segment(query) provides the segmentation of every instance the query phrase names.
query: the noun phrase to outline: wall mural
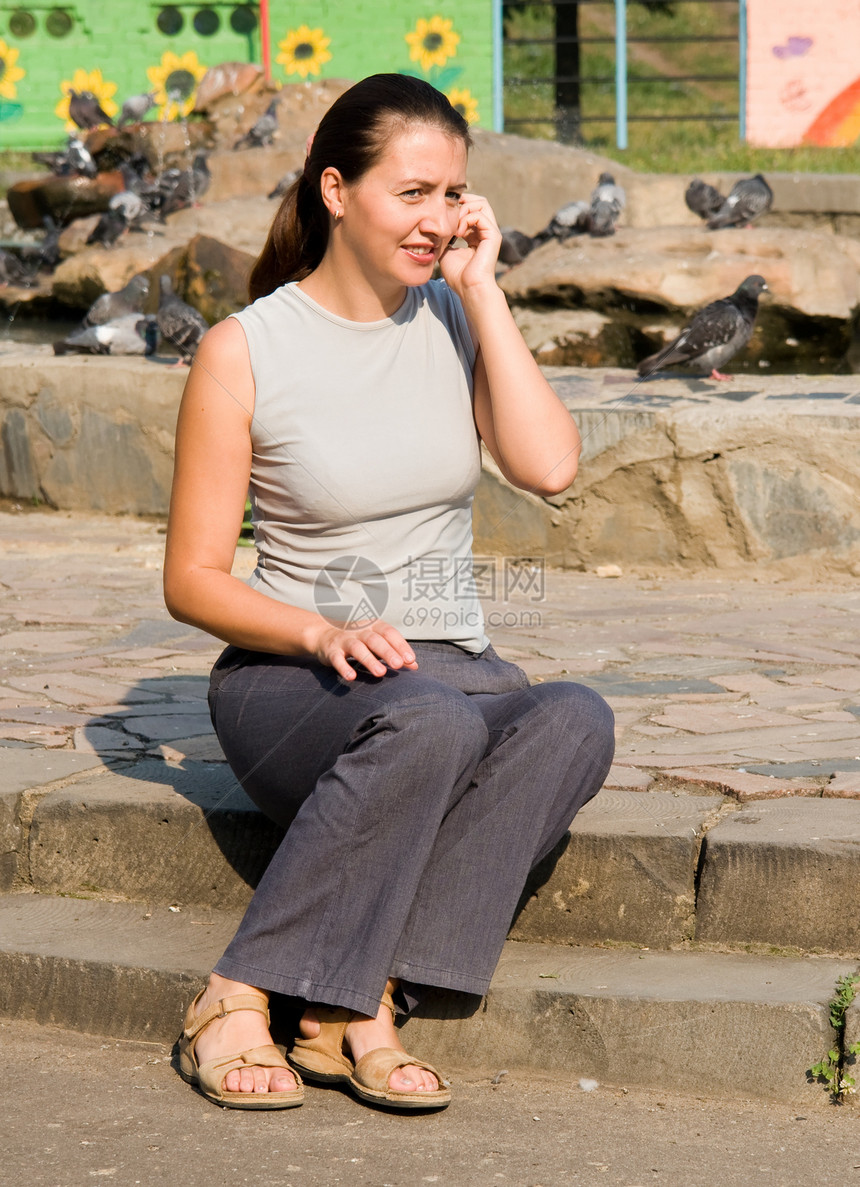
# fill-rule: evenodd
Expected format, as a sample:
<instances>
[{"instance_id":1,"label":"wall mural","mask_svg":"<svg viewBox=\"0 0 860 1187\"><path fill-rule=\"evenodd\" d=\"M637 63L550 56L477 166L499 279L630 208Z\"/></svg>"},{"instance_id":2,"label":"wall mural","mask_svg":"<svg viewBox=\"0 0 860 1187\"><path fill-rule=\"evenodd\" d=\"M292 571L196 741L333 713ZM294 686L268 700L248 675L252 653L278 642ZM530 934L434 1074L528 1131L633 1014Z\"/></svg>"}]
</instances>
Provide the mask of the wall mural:
<instances>
[{"instance_id":1,"label":"wall mural","mask_svg":"<svg viewBox=\"0 0 860 1187\"><path fill-rule=\"evenodd\" d=\"M18 93L16 84L25 77L26 71L17 64L21 51L16 47L10 46L0 38L0 121L20 118L23 110L22 105L15 101Z\"/></svg>"},{"instance_id":2,"label":"wall mural","mask_svg":"<svg viewBox=\"0 0 860 1187\"><path fill-rule=\"evenodd\" d=\"M850 146L860 140L860 60L856 51L860 43L860 0L829 0L824 10L818 0L782 0L778 7L765 0L749 0L747 131L749 142L760 146L787 147L804 143L822 146Z\"/></svg>"},{"instance_id":3,"label":"wall mural","mask_svg":"<svg viewBox=\"0 0 860 1187\"><path fill-rule=\"evenodd\" d=\"M55 147L63 135L76 130L69 116L70 90L91 92L107 116L114 119L124 98L151 90L157 103L147 118L168 121L187 117L193 112L198 86L208 66L227 61L260 62L259 9L245 0L194 1L166 0L143 6L136 0L115 0L107 7L102 0L58 0L55 8L40 1L31 10L26 0L0 0L0 146ZM478 123L492 105L492 0L460 0L454 16L417 7L415 0L381 0L370 25L362 10L332 7L327 0L306 0L298 10L291 0L270 0L273 70L276 86L327 77L359 78L376 71L394 71L422 77L444 92L469 123ZM121 9L125 35L117 41L116 10ZM112 66L104 74L94 63L108 60Z\"/></svg>"}]
</instances>

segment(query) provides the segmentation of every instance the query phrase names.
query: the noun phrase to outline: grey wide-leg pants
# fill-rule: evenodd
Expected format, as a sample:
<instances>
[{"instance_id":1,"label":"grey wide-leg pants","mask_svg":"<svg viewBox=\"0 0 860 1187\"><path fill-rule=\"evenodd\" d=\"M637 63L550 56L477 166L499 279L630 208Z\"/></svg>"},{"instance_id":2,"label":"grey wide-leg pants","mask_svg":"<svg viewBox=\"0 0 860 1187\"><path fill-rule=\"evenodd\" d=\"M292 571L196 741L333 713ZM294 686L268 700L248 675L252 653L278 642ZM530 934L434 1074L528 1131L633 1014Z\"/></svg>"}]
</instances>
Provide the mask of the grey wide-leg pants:
<instances>
[{"instance_id":1,"label":"grey wide-leg pants","mask_svg":"<svg viewBox=\"0 0 860 1187\"><path fill-rule=\"evenodd\" d=\"M577 810L601 788L614 754L613 719L609 707L593 690L567 681L530 686L523 670L500 659L491 647L475 656L450 643L411 641L420 667L372 677L361 668L351 684L319 663L227 648L213 670L210 703L215 729L232 770L255 804L288 831L259 884L237 933L215 970L221 975L271 991L375 1015L387 977L478 994L486 993L529 871L561 840Z\"/></svg>"}]
</instances>

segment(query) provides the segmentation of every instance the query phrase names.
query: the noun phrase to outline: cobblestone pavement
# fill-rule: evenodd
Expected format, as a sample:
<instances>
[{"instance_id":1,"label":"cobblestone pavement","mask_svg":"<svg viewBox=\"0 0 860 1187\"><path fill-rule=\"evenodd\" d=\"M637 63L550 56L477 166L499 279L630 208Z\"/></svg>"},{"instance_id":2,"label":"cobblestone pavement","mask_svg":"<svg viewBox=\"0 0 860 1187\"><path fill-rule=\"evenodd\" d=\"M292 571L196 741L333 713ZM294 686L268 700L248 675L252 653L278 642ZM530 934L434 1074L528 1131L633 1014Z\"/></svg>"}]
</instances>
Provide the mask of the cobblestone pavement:
<instances>
[{"instance_id":1,"label":"cobblestone pavement","mask_svg":"<svg viewBox=\"0 0 860 1187\"><path fill-rule=\"evenodd\" d=\"M618 752L607 786L644 791L682 789L732 794L742 801L786 795L860 798L860 595L850 578L828 578L806 568L794 577L748 570L744 574L663 572L614 576L520 568L499 559L484 573L489 632L500 654L520 664L534 680L579 679L603 693L617 714ZM220 760L205 704L208 669L221 647L216 640L170 619L160 598L163 525L153 521L21 508L9 503L0 514L0 631L0 747L41 749L56 755L63 774L145 753ZM253 550L237 549L236 573L247 575L253 566Z\"/></svg>"}]
</instances>

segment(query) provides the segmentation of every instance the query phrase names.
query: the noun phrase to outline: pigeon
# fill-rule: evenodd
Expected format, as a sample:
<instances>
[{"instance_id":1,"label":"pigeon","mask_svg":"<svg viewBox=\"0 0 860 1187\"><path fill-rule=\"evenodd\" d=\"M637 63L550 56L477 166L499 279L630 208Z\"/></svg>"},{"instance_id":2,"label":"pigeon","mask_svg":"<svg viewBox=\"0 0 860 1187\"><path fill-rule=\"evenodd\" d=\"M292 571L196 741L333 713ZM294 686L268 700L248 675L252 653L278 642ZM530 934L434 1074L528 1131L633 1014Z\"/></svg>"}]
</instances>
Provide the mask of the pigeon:
<instances>
[{"instance_id":1,"label":"pigeon","mask_svg":"<svg viewBox=\"0 0 860 1187\"><path fill-rule=\"evenodd\" d=\"M600 174L597 185L591 194L587 229L591 237L606 237L614 234L618 218L626 203L626 195L624 189L616 183L612 174L605 172Z\"/></svg>"},{"instance_id":2,"label":"pigeon","mask_svg":"<svg viewBox=\"0 0 860 1187\"><path fill-rule=\"evenodd\" d=\"M613 175L607 172L602 172L599 177L597 185L591 195L590 203L592 207L599 202L609 203L617 205L619 213L626 207L626 194L624 189L616 183Z\"/></svg>"},{"instance_id":3,"label":"pigeon","mask_svg":"<svg viewBox=\"0 0 860 1187\"><path fill-rule=\"evenodd\" d=\"M158 328L165 342L179 351L180 357L175 366L189 365L205 332L209 329L209 325L200 313L174 293L170 277L165 274L160 277L160 297L157 318Z\"/></svg>"},{"instance_id":4,"label":"pigeon","mask_svg":"<svg viewBox=\"0 0 860 1187\"><path fill-rule=\"evenodd\" d=\"M272 191L267 195L269 199L282 198L303 173L303 168L297 168L287 172L278 182Z\"/></svg>"},{"instance_id":5,"label":"pigeon","mask_svg":"<svg viewBox=\"0 0 860 1187\"><path fill-rule=\"evenodd\" d=\"M136 313L129 313L99 325L89 325L72 332L66 339L53 343L54 355L77 353L105 355L143 355L148 357L155 353L158 339L158 327L155 315L142 316Z\"/></svg>"},{"instance_id":6,"label":"pigeon","mask_svg":"<svg viewBox=\"0 0 860 1187\"><path fill-rule=\"evenodd\" d=\"M511 266L521 263L536 245L536 240L530 236L514 228L501 228L502 238L498 258L501 263Z\"/></svg>"},{"instance_id":7,"label":"pigeon","mask_svg":"<svg viewBox=\"0 0 860 1187\"><path fill-rule=\"evenodd\" d=\"M69 118L81 129L87 130L104 125L113 126L113 122L109 115L103 110L98 99L92 92L86 91L77 92L74 88L69 88Z\"/></svg>"},{"instance_id":8,"label":"pigeon","mask_svg":"<svg viewBox=\"0 0 860 1187\"><path fill-rule=\"evenodd\" d=\"M194 204L208 190L211 180L206 154L197 153L190 169L181 170L177 168L168 169L157 179L156 190L152 199L152 204L163 221L167 215Z\"/></svg>"},{"instance_id":9,"label":"pigeon","mask_svg":"<svg viewBox=\"0 0 860 1187\"><path fill-rule=\"evenodd\" d=\"M112 247L129 227L122 209L110 208L102 213L97 223L85 241L87 245L99 244L106 248Z\"/></svg>"},{"instance_id":10,"label":"pigeon","mask_svg":"<svg viewBox=\"0 0 860 1187\"><path fill-rule=\"evenodd\" d=\"M114 195L110 198L108 207L109 211L117 211L121 213L128 227L137 229L149 210L143 199L132 190L125 190Z\"/></svg>"},{"instance_id":11,"label":"pigeon","mask_svg":"<svg viewBox=\"0 0 860 1187\"><path fill-rule=\"evenodd\" d=\"M770 209L773 201L773 191L760 173L753 177L736 182L719 211L709 219L707 225L708 229L717 229L736 226L748 226L758 217Z\"/></svg>"},{"instance_id":12,"label":"pigeon","mask_svg":"<svg viewBox=\"0 0 860 1187\"><path fill-rule=\"evenodd\" d=\"M123 102L120 115L117 121L117 127L122 127L127 123L137 123L141 121L151 108L155 106L155 95L153 91L148 93L133 95Z\"/></svg>"},{"instance_id":13,"label":"pigeon","mask_svg":"<svg viewBox=\"0 0 860 1187\"><path fill-rule=\"evenodd\" d=\"M278 100L276 96L270 103L264 114L260 116L252 126L233 146L233 151L242 148L263 147L271 144L278 130L278 123L277 114Z\"/></svg>"},{"instance_id":14,"label":"pigeon","mask_svg":"<svg viewBox=\"0 0 860 1187\"><path fill-rule=\"evenodd\" d=\"M590 210L589 203L582 201L572 201L559 209L552 217L546 227L535 238L536 243L540 243L552 238L562 241L577 233L583 233L588 229Z\"/></svg>"},{"instance_id":15,"label":"pigeon","mask_svg":"<svg viewBox=\"0 0 860 1187\"><path fill-rule=\"evenodd\" d=\"M4 285L11 285L19 287L29 287L32 277L20 259L13 253L4 248L0 248L0 288Z\"/></svg>"},{"instance_id":16,"label":"pigeon","mask_svg":"<svg viewBox=\"0 0 860 1187\"><path fill-rule=\"evenodd\" d=\"M589 212L587 225L588 233L593 237L608 237L615 233L616 225L621 209L615 201L598 200L592 202Z\"/></svg>"},{"instance_id":17,"label":"pigeon","mask_svg":"<svg viewBox=\"0 0 860 1187\"><path fill-rule=\"evenodd\" d=\"M697 178L690 182L685 193L685 201L688 208L702 219L710 219L720 210L725 200L723 196L717 188Z\"/></svg>"},{"instance_id":18,"label":"pigeon","mask_svg":"<svg viewBox=\"0 0 860 1187\"><path fill-rule=\"evenodd\" d=\"M759 296L769 288L762 276L755 274L746 278L732 295L709 304L697 313L679 336L662 350L640 362L636 371L640 377L646 377L666 366L677 364L700 367L710 370L710 377L717 380L727 380L731 378L718 370L746 345L751 338L757 314Z\"/></svg>"},{"instance_id":19,"label":"pigeon","mask_svg":"<svg viewBox=\"0 0 860 1187\"><path fill-rule=\"evenodd\" d=\"M31 155L34 161L46 165L56 176L84 176L92 178L97 175L97 167L94 159L80 138L71 135L64 149L53 152L32 151Z\"/></svg>"},{"instance_id":20,"label":"pigeon","mask_svg":"<svg viewBox=\"0 0 860 1187\"><path fill-rule=\"evenodd\" d=\"M102 294L90 307L83 318L82 327L102 325L126 315L133 314L138 317L142 316L143 307L149 292L150 285L148 277L142 272L132 277L123 288L115 292Z\"/></svg>"}]
</instances>

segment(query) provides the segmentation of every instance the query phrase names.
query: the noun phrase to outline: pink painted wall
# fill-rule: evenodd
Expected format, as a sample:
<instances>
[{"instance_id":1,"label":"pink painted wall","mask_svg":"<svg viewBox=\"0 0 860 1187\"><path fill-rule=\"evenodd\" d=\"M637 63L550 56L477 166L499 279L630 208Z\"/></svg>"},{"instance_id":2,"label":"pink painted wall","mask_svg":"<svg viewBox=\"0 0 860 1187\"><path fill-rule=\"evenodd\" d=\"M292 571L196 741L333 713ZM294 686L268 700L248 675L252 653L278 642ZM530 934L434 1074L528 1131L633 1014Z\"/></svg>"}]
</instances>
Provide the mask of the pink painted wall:
<instances>
[{"instance_id":1,"label":"pink painted wall","mask_svg":"<svg viewBox=\"0 0 860 1187\"><path fill-rule=\"evenodd\" d=\"M860 140L860 0L748 0L748 56L747 133L750 144L780 147L809 143L844 145Z\"/></svg>"}]
</instances>

